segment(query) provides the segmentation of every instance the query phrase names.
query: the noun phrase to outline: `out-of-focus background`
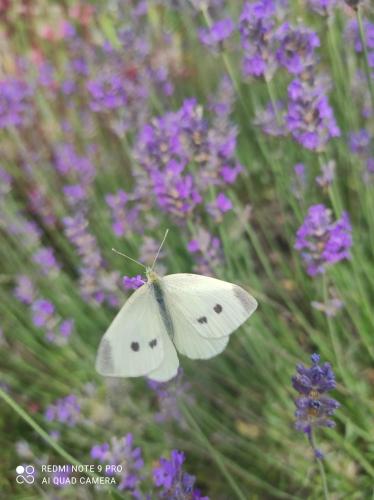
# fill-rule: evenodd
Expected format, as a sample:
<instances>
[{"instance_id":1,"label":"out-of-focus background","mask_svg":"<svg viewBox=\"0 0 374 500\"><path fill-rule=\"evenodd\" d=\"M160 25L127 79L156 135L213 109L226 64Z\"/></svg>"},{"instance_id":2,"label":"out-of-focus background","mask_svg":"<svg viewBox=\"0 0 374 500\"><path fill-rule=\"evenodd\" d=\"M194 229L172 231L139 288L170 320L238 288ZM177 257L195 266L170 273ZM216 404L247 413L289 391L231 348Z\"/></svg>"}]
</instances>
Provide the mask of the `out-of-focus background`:
<instances>
[{"instance_id":1,"label":"out-of-focus background","mask_svg":"<svg viewBox=\"0 0 374 500\"><path fill-rule=\"evenodd\" d=\"M374 16L370 2L331 0L267 0L230 2L225 0L137 1L109 0L104 2L0 0L0 450L0 498L110 498L223 499L372 498L374 473L373 392L374 373L373 298L374 198ZM195 272L240 284L256 297L260 309L233 336L222 355L209 361L192 361L182 356L179 376L164 385L141 379L103 379L93 368L100 338L127 297L142 283L141 268L111 252L112 246L149 266L167 227L171 230L158 262L158 273Z\"/></svg>"}]
</instances>

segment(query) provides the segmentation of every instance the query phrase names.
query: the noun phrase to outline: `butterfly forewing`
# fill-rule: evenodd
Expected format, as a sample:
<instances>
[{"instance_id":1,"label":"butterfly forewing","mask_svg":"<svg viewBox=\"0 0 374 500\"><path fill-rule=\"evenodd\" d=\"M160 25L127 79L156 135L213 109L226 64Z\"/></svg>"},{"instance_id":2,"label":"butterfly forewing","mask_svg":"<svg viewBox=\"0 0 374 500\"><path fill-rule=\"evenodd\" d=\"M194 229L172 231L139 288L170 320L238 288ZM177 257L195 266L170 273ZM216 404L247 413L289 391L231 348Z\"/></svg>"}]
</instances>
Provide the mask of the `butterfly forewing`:
<instances>
[{"instance_id":1,"label":"butterfly forewing","mask_svg":"<svg viewBox=\"0 0 374 500\"><path fill-rule=\"evenodd\" d=\"M96 369L101 375L117 377L132 377L145 375L161 366L164 359L164 337L168 341L165 329L159 314L157 303L150 285L146 284L134 292L116 316L101 340L96 361Z\"/></svg>"},{"instance_id":2,"label":"butterfly forewing","mask_svg":"<svg viewBox=\"0 0 374 500\"><path fill-rule=\"evenodd\" d=\"M229 335L248 319L257 307L257 302L249 293L239 286L213 278L192 274L172 274L161 279L161 284L173 315L175 334L174 343L181 352L185 349L191 349L186 345L196 340L185 338L194 334L209 340L220 339ZM222 351L225 346L222 342L220 346Z\"/></svg>"}]
</instances>

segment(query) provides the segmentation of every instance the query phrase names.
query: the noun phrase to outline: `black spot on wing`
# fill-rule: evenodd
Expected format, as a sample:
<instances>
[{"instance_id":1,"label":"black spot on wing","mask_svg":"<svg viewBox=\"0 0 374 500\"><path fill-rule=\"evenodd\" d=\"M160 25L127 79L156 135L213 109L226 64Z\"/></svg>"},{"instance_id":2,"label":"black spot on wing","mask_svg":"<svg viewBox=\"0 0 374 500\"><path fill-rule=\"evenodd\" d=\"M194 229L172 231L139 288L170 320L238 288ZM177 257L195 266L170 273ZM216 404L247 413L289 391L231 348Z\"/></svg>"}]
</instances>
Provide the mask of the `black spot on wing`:
<instances>
[{"instance_id":1,"label":"black spot on wing","mask_svg":"<svg viewBox=\"0 0 374 500\"><path fill-rule=\"evenodd\" d=\"M257 302L256 301L250 294L240 287L234 284L233 289L234 294L236 297L240 302L246 313L251 314L255 310L257 306Z\"/></svg>"},{"instance_id":2,"label":"black spot on wing","mask_svg":"<svg viewBox=\"0 0 374 500\"><path fill-rule=\"evenodd\" d=\"M157 339L154 339L149 342L149 346L153 349L157 344Z\"/></svg>"},{"instance_id":3,"label":"black spot on wing","mask_svg":"<svg viewBox=\"0 0 374 500\"><path fill-rule=\"evenodd\" d=\"M198 321L201 324L207 323L208 321L206 316L205 316L198 318L197 322Z\"/></svg>"},{"instance_id":4,"label":"black spot on wing","mask_svg":"<svg viewBox=\"0 0 374 500\"><path fill-rule=\"evenodd\" d=\"M111 346L108 340L104 338L101 342L99 346L97 358L97 369L100 373L105 374L109 374L114 372L114 366L112 353Z\"/></svg>"},{"instance_id":5,"label":"black spot on wing","mask_svg":"<svg viewBox=\"0 0 374 500\"><path fill-rule=\"evenodd\" d=\"M131 346L131 348L134 352L138 352L140 348L140 347L138 342L132 342L130 348Z\"/></svg>"},{"instance_id":6,"label":"black spot on wing","mask_svg":"<svg viewBox=\"0 0 374 500\"><path fill-rule=\"evenodd\" d=\"M220 314L221 313L223 309L222 305L218 304L216 304L213 309L214 309L214 311L218 314Z\"/></svg>"}]
</instances>

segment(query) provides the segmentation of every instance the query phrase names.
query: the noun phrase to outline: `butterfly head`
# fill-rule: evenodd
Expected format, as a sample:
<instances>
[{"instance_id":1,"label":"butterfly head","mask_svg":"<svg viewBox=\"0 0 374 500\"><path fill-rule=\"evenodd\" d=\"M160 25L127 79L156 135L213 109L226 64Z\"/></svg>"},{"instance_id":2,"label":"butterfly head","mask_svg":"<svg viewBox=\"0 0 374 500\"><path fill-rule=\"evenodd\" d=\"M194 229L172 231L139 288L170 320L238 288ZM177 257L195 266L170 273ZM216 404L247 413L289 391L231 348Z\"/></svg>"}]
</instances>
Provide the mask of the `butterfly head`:
<instances>
[{"instance_id":1,"label":"butterfly head","mask_svg":"<svg viewBox=\"0 0 374 500\"><path fill-rule=\"evenodd\" d=\"M153 269L152 267L147 267L146 269L146 273L147 281L148 283L152 283L156 281L159 278L157 274Z\"/></svg>"}]
</instances>

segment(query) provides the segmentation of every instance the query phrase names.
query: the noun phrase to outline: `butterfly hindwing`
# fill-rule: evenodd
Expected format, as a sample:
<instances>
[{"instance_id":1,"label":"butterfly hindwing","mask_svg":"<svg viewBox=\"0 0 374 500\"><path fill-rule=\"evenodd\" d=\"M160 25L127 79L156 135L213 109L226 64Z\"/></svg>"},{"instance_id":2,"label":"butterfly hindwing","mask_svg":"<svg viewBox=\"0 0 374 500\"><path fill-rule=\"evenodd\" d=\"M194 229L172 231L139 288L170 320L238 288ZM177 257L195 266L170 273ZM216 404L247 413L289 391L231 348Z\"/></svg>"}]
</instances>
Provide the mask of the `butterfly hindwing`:
<instances>
[{"instance_id":1,"label":"butterfly hindwing","mask_svg":"<svg viewBox=\"0 0 374 500\"><path fill-rule=\"evenodd\" d=\"M170 342L159 314L157 303L153 295L153 291L149 284L145 284L134 292L119 312L102 338L99 348L96 361L96 369L102 375L116 377L134 377L148 374L162 365L165 355L165 339ZM166 351L170 352L170 346L167 346Z\"/></svg>"},{"instance_id":2,"label":"butterfly hindwing","mask_svg":"<svg viewBox=\"0 0 374 500\"><path fill-rule=\"evenodd\" d=\"M257 306L256 300L242 288L236 285L209 277L192 274L172 274L161 279L161 285L173 316L175 334L174 343L179 351L186 354L190 357L210 357L221 352L227 344L227 337L249 318ZM203 345L202 340L208 341Z\"/></svg>"}]
</instances>

